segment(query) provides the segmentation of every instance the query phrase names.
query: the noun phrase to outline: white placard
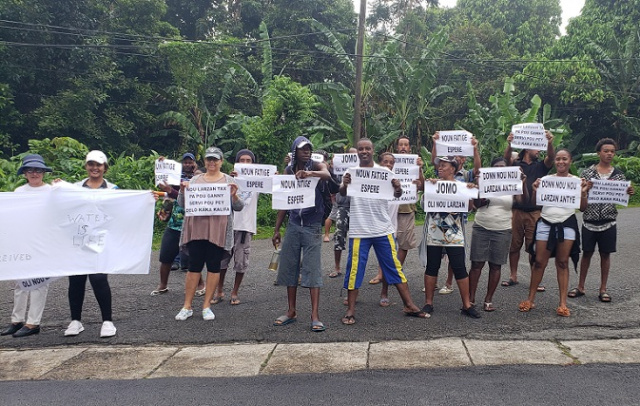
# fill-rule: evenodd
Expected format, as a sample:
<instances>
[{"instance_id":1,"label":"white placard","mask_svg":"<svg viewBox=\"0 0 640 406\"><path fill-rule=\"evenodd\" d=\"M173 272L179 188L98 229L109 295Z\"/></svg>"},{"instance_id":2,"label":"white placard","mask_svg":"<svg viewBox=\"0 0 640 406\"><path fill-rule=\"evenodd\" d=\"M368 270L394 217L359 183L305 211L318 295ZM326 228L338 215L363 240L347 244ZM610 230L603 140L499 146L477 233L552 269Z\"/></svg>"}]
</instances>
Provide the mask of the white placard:
<instances>
[{"instance_id":1,"label":"white placard","mask_svg":"<svg viewBox=\"0 0 640 406\"><path fill-rule=\"evenodd\" d=\"M579 208L581 197L581 179L574 177L563 177L551 175L542 178L539 186L536 192L536 205L561 207L570 208Z\"/></svg>"},{"instance_id":2,"label":"white placard","mask_svg":"<svg viewBox=\"0 0 640 406\"><path fill-rule=\"evenodd\" d=\"M300 209L315 206L315 190L319 181L319 177L311 177L303 179L296 179L295 175L276 175L273 177L272 194L272 208L275 210L287 210Z\"/></svg>"},{"instance_id":3,"label":"white placard","mask_svg":"<svg viewBox=\"0 0 640 406\"><path fill-rule=\"evenodd\" d=\"M321 163L325 162L325 158L324 155L317 153L312 153L311 158L311 160L317 162Z\"/></svg>"},{"instance_id":4,"label":"white placard","mask_svg":"<svg viewBox=\"0 0 640 406\"><path fill-rule=\"evenodd\" d=\"M181 182L182 167L182 163L172 160L165 159L161 160L155 160L155 185L165 182L169 185L174 185L179 186Z\"/></svg>"},{"instance_id":5,"label":"white placard","mask_svg":"<svg viewBox=\"0 0 640 406\"><path fill-rule=\"evenodd\" d=\"M192 183L184 190L185 204L185 216L212 216L227 215L231 214L231 204L230 189L228 184L198 183Z\"/></svg>"},{"instance_id":6,"label":"white placard","mask_svg":"<svg viewBox=\"0 0 640 406\"><path fill-rule=\"evenodd\" d=\"M513 139L511 143L511 148L538 150L546 150L548 145L548 141L545 134L545 130L543 124L537 123L526 123L522 124L519 124L512 126Z\"/></svg>"},{"instance_id":7,"label":"white placard","mask_svg":"<svg viewBox=\"0 0 640 406\"><path fill-rule=\"evenodd\" d=\"M244 191L248 191L271 194L272 189L272 179L277 171L277 167L274 165L252 164L246 164L236 163L234 166L234 170L237 174L236 181L240 189Z\"/></svg>"},{"instance_id":8,"label":"white placard","mask_svg":"<svg viewBox=\"0 0 640 406\"><path fill-rule=\"evenodd\" d=\"M444 181L440 180L434 184L429 181L425 182L423 207L426 212L469 212L469 200L474 199L478 197L478 188L469 188L467 183L455 181Z\"/></svg>"},{"instance_id":9,"label":"white placard","mask_svg":"<svg viewBox=\"0 0 640 406\"><path fill-rule=\"evenodd\" d=\"M396 176L389 169L381 167L367 167L365 168L360 167L356 168L350 168L347 173L351 175L351 183L347 188L347 196L389 200L393 198L394 190L391 181Z\"/></svg>"},{"instance_id":10,"label":"white placard","mask_svg":"<svg viewBox=\"0 0 640 406\"><path fill-rule=\"evenodd\" d=\"M45 278L36 278L21 280L16 282L16 288L25 291L31 291L50 284L52 282L59 278L47 277Z\"/></svg>"},{"instance_id":11,"label":"white placard","mask_svg":"<svg viewBox=\"0 0 640 406\"><path fill-rule=\"evenodd\" d=\"M496 167L494 168L480 168L480 175L478 180L479 186L479 194L480 198L493 197L509 195L521 195L523 192L522 178L521 180L522 173L519 167Z\"/></svg>"},{"instance_id":12,"label":"white placard","mask_svg":"<svg viewBox=\"0 0 640 406\"><path fill-rule=\"evenodd\" d=\"M418 155L414 154L393 154L394 158L394 173L396 168L405 168L409 167L418 166L417 159L418 161Z\"/></svg>"},{"instance_id":13,"label":"white placard","mask_svg":"<svg viewBox=\"0 0 640 406\"><path fill-rule=\"evenodd\" d=\"M473 134L467 131L461 130L449 130L447 131L439 131L439 138L435 141L436 147L436 152L437 156L474 156L474 148L471 142Z\"/></svg>"},{"instance_id":14,"label":"white placard","mask_svg":"<svg viewBox=\"0 0 640 406\"><path fill-rule=\"evenodd\" d=\"M103 189L95 190L65 184L54 186L51 191L36 193L0 193L0 215L3 221L0 231L0 280L23 280L84 274L104 273L113 274L149 274L155 202L150 191L108 190Z\"/></svg>"},{"instance_id":15,"label":"white placard","mask_svg":"<svg viewBox=\"0 0 640 406\"><path fill-rule=\"evenodd\" d=\"M606 180L592 179L593 187L589 190L588 199L588 204L597 203L610 203L624 206L628 206L629 196L627 191L631 183L628 181L620 181Z\"/></svg>"},{"instance_id":16,"label":"white placard","mask_svg":"<svg viewBox=\"0 0 640 406\"><path fill-rule=\"evenodd\" d=\"M408 204L417 203L418 199L417 186L414 182L415 180L419 179L420 167L416 166L404 167L399 167L395 164L393 170L395 174L395 178L399 180L402 186L403 194L398 198L393 197L389 203L392 204Z\"/></svg>"},{"instance_id":17,"label":"white placard","mask_svg":"<svg viewBox=\"0 0 640 406\"><path fill-rule=\"evenodd\" d=\"M340 178L344 175L349 168L358 167L359 165L359 159L357 153L349 153L347 154L335 154L332 161L333 173Z\"/></svg>"}]
</instances>

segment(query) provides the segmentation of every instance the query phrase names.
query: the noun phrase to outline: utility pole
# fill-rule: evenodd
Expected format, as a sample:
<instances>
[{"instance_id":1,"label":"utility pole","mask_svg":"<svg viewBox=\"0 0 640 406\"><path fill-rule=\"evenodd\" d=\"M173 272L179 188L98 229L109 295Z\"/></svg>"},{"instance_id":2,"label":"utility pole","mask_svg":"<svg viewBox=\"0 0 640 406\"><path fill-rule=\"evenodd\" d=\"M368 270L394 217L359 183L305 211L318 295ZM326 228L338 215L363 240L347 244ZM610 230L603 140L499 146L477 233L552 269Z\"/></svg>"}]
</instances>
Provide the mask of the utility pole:
<instances>
[{"instance_id":1,"label":"utility pole","mask_svg":"<svg viewBox=\"0 0 640 406\"><path fill-rule=\"evenodd\" d=\"M353 128L354 144L357 144L361 136L362 128L362 82L363 62L365 21L367 4L366 0L360 0L360 8L358 30L356 49L356 67L355 90L355 96L354 115Z\"/></svg>"}]
</instances>

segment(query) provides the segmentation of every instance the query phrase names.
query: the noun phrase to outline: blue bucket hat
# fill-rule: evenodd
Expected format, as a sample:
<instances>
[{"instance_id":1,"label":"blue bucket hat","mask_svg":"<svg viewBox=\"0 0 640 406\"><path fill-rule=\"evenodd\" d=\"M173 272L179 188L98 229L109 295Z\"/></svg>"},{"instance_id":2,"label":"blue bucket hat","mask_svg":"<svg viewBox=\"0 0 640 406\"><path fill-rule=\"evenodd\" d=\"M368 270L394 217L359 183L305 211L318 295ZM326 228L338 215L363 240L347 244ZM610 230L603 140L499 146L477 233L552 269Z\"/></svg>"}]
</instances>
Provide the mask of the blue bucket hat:
<instances>
[{"instance_id":1,"label":"blue bucket hat","mask_svg":"<svg viewBox=\"0 0 640 406\"><path fill-rule=\"evenodd\" d=\"M37 168L42 169L46 172L52 172L52 169L46 166L44 160L42 156L38 154L29 154L24 157L22 164L19 168L17 174L20 175L24 173L25 169L30 168Z\"/></svg>"}]
</instances>

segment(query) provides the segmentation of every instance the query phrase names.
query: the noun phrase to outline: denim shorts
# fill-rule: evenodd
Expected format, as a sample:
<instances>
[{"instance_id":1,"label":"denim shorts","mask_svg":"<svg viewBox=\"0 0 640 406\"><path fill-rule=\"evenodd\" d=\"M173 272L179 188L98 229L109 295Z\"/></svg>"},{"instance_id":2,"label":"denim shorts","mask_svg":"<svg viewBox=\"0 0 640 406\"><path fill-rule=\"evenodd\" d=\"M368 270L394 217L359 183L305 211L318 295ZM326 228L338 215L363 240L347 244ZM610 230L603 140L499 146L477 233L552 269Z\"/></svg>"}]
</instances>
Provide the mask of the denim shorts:
<instances>
[{"instance_id":1,"label":"denim shorts","mask_svg":"<svg viewBox=\"0 0 640 406\"><path fill-rule=\"evenodd\" d=\"M298 279L301 275L301 286L309 288L318 288L323 286L323 279L321 261L322 238L323 234L321 225L303 226L288 223L281 249L277 281L278 285L291 287L298 286Z\"/></svg>"},{"instance_id":2,"label":"denim shorts","mask_svg":"<svg viewBox=\"0 0 640 406\"><path fill-rule=\"evenodd\" d=\"M541 220L539 220L537 226L536 237L536 241L548 241L549 237L550 230L550 226L545 223ZM576 241L576 234L574 229L568 227L564 227L564 239L569 240Z\"/></svg>"}]
</instances>

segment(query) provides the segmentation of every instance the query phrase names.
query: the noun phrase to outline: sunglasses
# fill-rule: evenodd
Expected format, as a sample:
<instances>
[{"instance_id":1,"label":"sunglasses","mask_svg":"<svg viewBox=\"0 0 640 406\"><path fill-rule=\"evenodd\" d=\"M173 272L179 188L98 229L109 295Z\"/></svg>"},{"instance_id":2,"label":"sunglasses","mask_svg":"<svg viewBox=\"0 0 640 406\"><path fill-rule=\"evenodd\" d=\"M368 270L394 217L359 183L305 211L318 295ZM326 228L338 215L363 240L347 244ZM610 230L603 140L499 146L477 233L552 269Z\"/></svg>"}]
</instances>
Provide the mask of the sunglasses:
<instances>
[{"instance_id":1,"label":"sunglasses","mask_svg":"<svg viewBox=\"0 0 640 406\"><path fill-rule=\"evenodd\" d=\"M23 171L29 174L35 174L33 173L41 174L45 173L45 170L41 168L27 168Z\"/></svg>"}]
</instances>

